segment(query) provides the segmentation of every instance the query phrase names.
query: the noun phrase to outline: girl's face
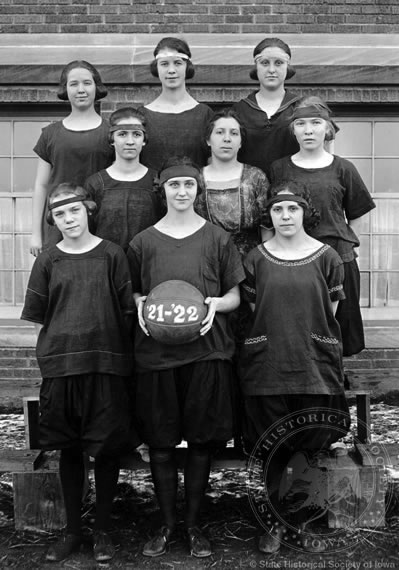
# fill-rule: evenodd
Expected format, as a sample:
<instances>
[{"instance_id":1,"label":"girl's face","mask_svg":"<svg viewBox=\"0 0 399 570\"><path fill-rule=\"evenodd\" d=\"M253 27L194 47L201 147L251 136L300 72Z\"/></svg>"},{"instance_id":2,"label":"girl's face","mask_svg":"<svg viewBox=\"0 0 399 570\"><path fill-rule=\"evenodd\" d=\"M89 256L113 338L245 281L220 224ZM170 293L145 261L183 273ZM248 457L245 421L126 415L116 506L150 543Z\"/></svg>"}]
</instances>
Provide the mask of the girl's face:
<instances>
[{"instance_id":1,"label":"girl's face","mask_svg":"<svg viewBox=\"0 0 399 570\"><path fill-rule=\"evenodd\" d=\"M209 139L207 142L211 149L212 156L224 161L228 161L237 158L237 154L241 145L242 140L241 139L240 126L235 118L229 117L221 118L216 121Z\"/></svg>"},{"instance_id":2,"label":"girl's face","mask_svg":"<svg viewBox=\"0 0 399 570\"><path fill-rule=\"evenodd\" d=\"M167 48L160 51L157 55L157 66L159 78L164 88L175 89L185 84L185 80L187 63L186 59L182 58L180 53L176 50Z\"/></svg>"},{"instance_id":3,"label":"girl's face","mask_svg":"<svg viewBox=\"0 0 399 570\"><path fill-rule=\"evenodd\" d=\"M258 77L261 86L268 90L273 91L283 86L287 73L289 58L288 54L281 49L275 46L265 48L256 58L256 65Z\"/></svg>"},{"instance_id":4,"label":"girl's face","mask_svg":"<svg viewBox=\"0 0 399 570\"><path fill-rule=\"evenodd\" d=\"M176 177L168 179L164 184L165 196L168 210L172 209L178 212L184 212L192 209L197 195L197 182L195 178L182 176L183 177Z\"/></svg>"},{"instance_id":5,"label":"girl's face","mask_svg":"<svg viewBox=\"0 0 399 570\"><path fill-rule=\"evenodd\" d=\"M311 118L306 118L296 119L294 122L294 134L301 148L305 150L314 150L323 146L328 130L328 124L324 119L316 117Z\"/></svg>"},{"instance_id":6,"label":"girl's face","mask_svg":"<svg viewBox=\"0 0 399 570\"><path fill-rule=\"evenodd\" d=\"M271 219L276 232L282 236L289 237L296 235L303 227L303 221L304 209L296 201L283 201L273 204L270 210Z\"/></svg>"},{"instance_id":7,"label":"girl's face","mask_svg":"<svg viewBox=\"0 0 399 570\"><path fill-rule=\"evenodd\" d=\"M85 68L74 68L69 72L66 86L68 98L72 106L79 109L83 109L88 108L94 105L96 93L96 85L90 71Z\"/></svg>"},{"instance_id":8,"label":"girl's face","mask_svg":"<svg viewBox=\"0 0 399 570\"><path fill-rule=\"evenodd\" d=\"M113 145L117 156L126 160L132 160L138 158L145 143L144 140L144 134L142 130L125 130L121 129L113 132ZM142 126L141 122L138 118L132 117L120 119L116 124L130 124Z\"/></svg>"},{"instance_id":9,"label":"girl's face","mask_svg":"<svg viewBox=\"0 0 399 570\"><path fill-rule=\"evenodd\" d=\"M82 201L76 201L59 207L55 207L52 211L53 221L62 234L64 238L71 239L78 239L88 231L88 214L85 206ZM73 198L75 194L64 194L66 195L57 196L51 203L53 204L67 198Z\"/></svg>"}]
</instances>

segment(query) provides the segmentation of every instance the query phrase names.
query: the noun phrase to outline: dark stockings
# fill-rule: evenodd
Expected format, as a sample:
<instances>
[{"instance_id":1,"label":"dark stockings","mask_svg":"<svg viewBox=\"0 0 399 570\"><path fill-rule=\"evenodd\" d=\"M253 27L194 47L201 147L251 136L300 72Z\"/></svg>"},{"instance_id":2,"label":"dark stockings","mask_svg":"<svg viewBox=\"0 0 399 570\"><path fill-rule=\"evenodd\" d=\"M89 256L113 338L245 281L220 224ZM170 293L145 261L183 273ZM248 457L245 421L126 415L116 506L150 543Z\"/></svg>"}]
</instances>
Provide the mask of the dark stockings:
<instances>
[{"instance_id":1,"label":"dark stockings","mask_svg":"<svg viewBox=\"0 0 399 570\"><path fill-rule=\"evenodd\" d=\"M177 487L178 475L174 448L166 448L162 449L156 448L150 448L150 461L152 477L156 494L163 519L166 526L173 530L176 524L176 507Z\"/></svg>"},{"instance_id":2,"label":"dark stockings","mask_svg":"<svg viewBox=\"0 0 399 570\"><path fill-rule=\"evenodd\" d=\"M115 496L119 473L119 458L105 455L98 455L95 460L95 474L96 496L96 511L95 530L108 530L113 500Z\"/></svg>"},{"instance_id":3,"label":"dark stockings","mask_svg":"<svg viewBox=\"0 0 399 570\"><path fill-rule=\"evenodd\" d=\"M203 445L189 444L188 449L184 475L185 493L186 504L185 523L187 528L197 526L201 504L208 483L211 463L211 451L209 446Z\"/></svg>"},{"instance_id":4,"label":"dark stockings","mask_svg":"<svg viewBox=\"0 0 399 570\"><path fill-rule=\"evenodd\" d=\"M82 450L79 446L74 448L62 450L60 460L60 476L64 499L67 521L67 532L77 535L81 534L81 506L82 494L85 477L85 468ZM96 505L96 515L95 530L106 530L109 525L112 502L114 497L119 474L119 459L107 456L98 456L95 461Z\"/></svg>"},{"instance_id":5,"label":"dark stockings","mask_svg":"<svg viewBox=\"0 0 399 570\"><path fill-rule=\"evenodd\" d=\"M67 449L61 451L59 470L64 499L67 521L67 532L77 535L81 534L81 503L85 471L82 451L80 447L76 447Z\"/></svg>"},{"instance_id":6,"label":"dark stockings","mask_svg":"<svg viewBox=\"0 0 399 570\"><path fill-rule=\"evenodd\" d=\"M177 467L175 457L174 448L159 449L155 448L150 448L151 469L155 490L164 522L172 531L175 527L176 523L177 473ZM210 468L210 448L205 445L189 444L188 448L184 474L186 509L185 517L186 527L190 528L197 525L201 503L205 491L208 483Z\"/></svg>"}]
</instances>

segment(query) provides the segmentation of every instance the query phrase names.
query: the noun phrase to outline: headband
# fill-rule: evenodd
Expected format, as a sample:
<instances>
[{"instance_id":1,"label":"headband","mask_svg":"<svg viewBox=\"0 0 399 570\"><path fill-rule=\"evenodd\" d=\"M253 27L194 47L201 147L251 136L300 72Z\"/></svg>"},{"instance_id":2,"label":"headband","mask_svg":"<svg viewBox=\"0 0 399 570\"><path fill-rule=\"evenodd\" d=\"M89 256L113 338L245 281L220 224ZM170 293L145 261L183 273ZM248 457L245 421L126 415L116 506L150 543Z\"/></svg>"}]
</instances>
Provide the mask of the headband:
<instances>
[{"instance_id":1,"label":"headband","mask_svg":"<svg viewBox=\"0 0 399 570\"><path fill-rule=\"evenodd\" d=\"M178 165L169 167L163 170L160 174L159 179L159 183L162 184L168 180L172 178L181 177L191 177L195 179L198 184L200 174L197 168L189 165L181 164L183 165Z\"/></svg>"},{"instance_id":2,"label":"headband","mask_svg":"<svg viewBox=\"0 0 399 570\"><path fill-rule=\"evenodd\" d=\"M331 120L329 112L325 109L320 108L313 105L308 106L296 108L293 113L291 121L298 119L307 118L321 118L328 121L332 121Z\"/></svg>"},{"instance_id":3,"label":"headband","mask_svg":"<svg viewBox=\"0 0 399 570\"><path fill-rule=\"evenodd\" d=\"M80 196L73 196L75 197L68 198L54 202L53 202L48 205L48 209L51 210L57 207L80 201L84 201L88 199L88 198Z\"/></svg>"},{"instance_id":4,"label":"headband","mask_svg":"<svg viewBox=\"0 0 399 570\"><path fill-rule=\"evenodd\" d=\"M261 60L265 58L267 59L267 55L258 54L254 59L255 64L256 63ZM283 60L289 63L290 59L289 55L287 54L283 54L285 55L279 55L278 58Z\"/></svg>"},{"instance_id":5,"label":"headband","mask_svg":"<svg viewBox=\"0 0 399 570\"><path fill-rule=\"evenodd\" d=\"M160 59L173 58L178 58L186 60L189 60L190 58L189 56L183 53L178 52L177 54L173 54L165 55L157 54L155 57L156 60Z\"/></svg>"},{"instance_id":6,"label":"headband","mask_svg":"<svg viewBox=\"0 0 399 570\"><path fill-rule=\"evenodd\" d=\"M109 132L111 133L119 130L128 131L140 131L144 133L146 132L144 127L140 124L137 124L130 123L126 124L121 124L113 126L110 127Z\"/></svg>"},{"instance_id":7,"label":"headband","mask_svg":"<svg viewBox=\"0 0 399 570\"><path fill-rule=\"evenodd\" d=\"M274 196L267 201L265 207L268 208L277 203L285 201L290 201L295 202L302 206L306 208L310 206L309 205L307 201L301 196L296 195L287 193L282 193L275 196Z\"/></svg>"}]
</instances>

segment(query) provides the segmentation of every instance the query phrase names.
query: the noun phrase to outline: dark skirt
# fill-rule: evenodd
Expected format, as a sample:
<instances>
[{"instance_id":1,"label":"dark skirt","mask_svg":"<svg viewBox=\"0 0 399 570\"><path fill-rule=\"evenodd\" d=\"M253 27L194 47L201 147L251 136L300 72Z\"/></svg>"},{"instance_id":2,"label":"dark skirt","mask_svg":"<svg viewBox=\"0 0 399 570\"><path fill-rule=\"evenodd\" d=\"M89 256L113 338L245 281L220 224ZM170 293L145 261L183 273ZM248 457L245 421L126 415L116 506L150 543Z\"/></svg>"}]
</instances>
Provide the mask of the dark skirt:
<instances>
[{"instance_id":1,"label":"dark skirt","mask_svg":"<svg viewBox=\"0 0 399 570\"><path fill-rule=\"evenodd\" d=\"M229 441L233 435L234 419L234 383L231 362L226 360L210 360L191 363L177 368L156 371L138 372L136 376L137 387L136 396L136 413L138 429L144 441L151 447L164 448L177 446L183 439L190 443L203 444Z\"/></svg>"},{"instance_id":2,"label":"dark skirt","mask_svg":"<svg viewBox=\"0 0 399 570\"><path fill-rule=\"evenodd\" d=\"M137 447L141 442L132 424L132 414L130 378L103 374L87 374L56 378L47 378L43 380L40 392L40 443L42 449L63 449L79 446L93 457L100 454L119 455Z\"/></svg>"},{"instance_id":3,"label":"dark skirt","mask_svg":"<svg viewBox=\"0 0 399 570\"><path fill-rule=\"evenodd\" d=\"M336 317L340 325L343 344L343 356L350 356L358 353L365 348L365 343L363 325L360 307L360 271L356 260L343 264L345 273L343 286L346 299L339 302Z\"/></svg>"}]
</instances>

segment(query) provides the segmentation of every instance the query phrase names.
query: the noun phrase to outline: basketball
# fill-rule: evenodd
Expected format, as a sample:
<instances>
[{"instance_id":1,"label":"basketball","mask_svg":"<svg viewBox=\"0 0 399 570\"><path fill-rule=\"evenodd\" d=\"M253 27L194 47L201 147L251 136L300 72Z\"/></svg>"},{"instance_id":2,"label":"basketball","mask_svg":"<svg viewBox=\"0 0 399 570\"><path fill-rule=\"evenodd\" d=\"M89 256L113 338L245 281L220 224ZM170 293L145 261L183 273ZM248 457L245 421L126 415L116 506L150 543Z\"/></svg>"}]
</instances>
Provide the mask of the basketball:
<instances>
[{"instance_id":1,"label":"basketball","mask_svg":"<svg viewBox=\"0 0 399 570\"><path fill-rule=\"evenodd\" d=\"M169 280L158 285L148 294L144 307L143 316L148 330L151 336L160 343L174 345L192 342L200 337L201 322L207 315L208 307L204 303L204 297L198 289L189 283L179 280Z\"/></svg>"}]
</instances>

